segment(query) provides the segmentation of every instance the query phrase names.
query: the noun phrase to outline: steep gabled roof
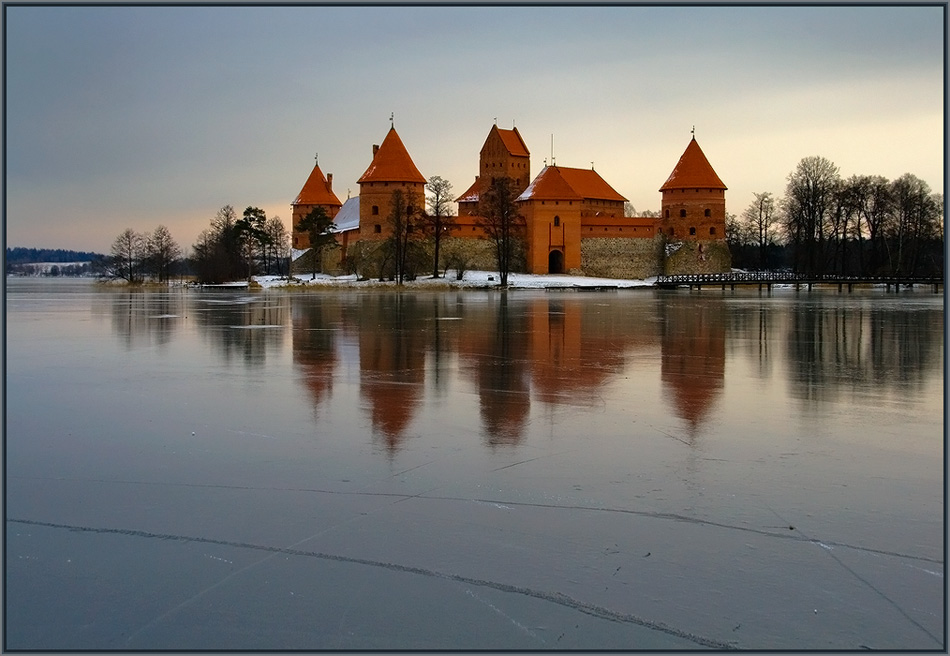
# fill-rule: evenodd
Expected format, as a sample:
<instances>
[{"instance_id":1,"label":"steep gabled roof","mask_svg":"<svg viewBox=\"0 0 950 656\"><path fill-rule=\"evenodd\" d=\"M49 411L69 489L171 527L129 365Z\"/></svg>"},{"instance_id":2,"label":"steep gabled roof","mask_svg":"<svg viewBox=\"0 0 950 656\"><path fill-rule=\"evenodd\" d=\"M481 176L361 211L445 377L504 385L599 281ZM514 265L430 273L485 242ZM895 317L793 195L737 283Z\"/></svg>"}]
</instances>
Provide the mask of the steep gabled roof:
<instances>
[{"instance_id":1,"label":"steep gabled roof","mask_svg":"<svg viewBox=\"0 0 950 656\"><path fill-rule=\"evenodd\" d=\"M661 192L674 189L706 188L711 189L727 189L710 164L694 136L667 180L660 189Z\"/></svg>"},{"instance_id":2,"label":"steep gabled roof","mask_svg":"<svg viewBox=\"0 0 950 656\"><path fill-rule=\"evenodd\" d=\"M332 190L330 185L318 165L315 165L310 175L292 205L322 205L341 206L342 204Z\"/></svg>"},{"instance_id":3,"label":"steep gabled roof","mask_svg":"<svg viewBox=\"0 0 950 656\"><path fill-rule=\"evenodd\" d=\"M587 199L625 201L626 199L617 192L593 169L582 169L552 166L546 166L538 175L517 200L580 200Z\"/></svg>"},{"instance_id":4,"label":"steep gabled roof","mask_svg":"<svg viewBox=\"0 0 950 656\"><path fill-rule=\"evenodd\" d=\"M477 175L474 182L460 197L456 198L455 202L477 202L479 199L479 179Z\"/></svg>"},{"instance_id":5,"label":"steep gabled roof","mask_svg":"<svg viewBox=\"0 0 950 656\"><path fill-rule=\"evenodd\" d=\"M489 143L495 134L500 139L503 145L510 155L524 157L529 157L530 155L526 145L516 127L511 130L498 129L497 125L493 125L480 152L484 152Z\"/></svg>"},{"instance_id":6,"label":"steep gabled roof","mask_svg":"<svg viewBox=\"0 0 950 656\"><path fill-rule=\"evenodd\" d=\"M511 130L497 129L497 131L509 153L515 156L519 156L528 157L530 154L524 141L516 127Z\"/></svg>"},{"instance_id":7,"label":"steep gabled roof","mask_svg":"<svg viewBox=\"0 0 950 656\"><path fill-rule=\"evenodd\" d=\"M426 183L426 180L416 167L404 145L393 127L392 127L375 154L369 167L359 179L357 183L372 182L409 182Z\"/></svg>"}]
</instances>

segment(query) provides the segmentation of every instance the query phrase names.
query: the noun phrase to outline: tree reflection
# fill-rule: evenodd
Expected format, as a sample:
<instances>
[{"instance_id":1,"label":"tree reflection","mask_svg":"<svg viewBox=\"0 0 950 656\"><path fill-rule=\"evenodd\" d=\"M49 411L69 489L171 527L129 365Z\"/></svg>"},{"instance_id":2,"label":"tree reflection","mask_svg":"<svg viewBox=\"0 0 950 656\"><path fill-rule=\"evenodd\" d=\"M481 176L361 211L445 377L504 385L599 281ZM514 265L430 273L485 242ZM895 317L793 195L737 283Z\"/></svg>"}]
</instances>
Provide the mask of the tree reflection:
<instances>
[{"instance_id":1,"label":"tree reflection","mask_svg":"<svg viewBox=\"0 0 950 656\"><path fill-rule=\"evenodd\" d=\"M527 326L524 311L514 309L507 293L501 293L492 308L474 315L468 314L466 318L467 329L463 335L460 351L475 382L479 396L479 410L486 441L490 446L518 444L522 440L530 409L530 393L526 356L528 351Z\"/></svg>"},{"instance_id":2,"label":"tree reflection","mask_svg":"<svg viewBox=\"0 0 950 656\"><path fill-rule=\"evenodd\" d=\"M94 295L94 313L98 314L95 307L104 298L108 299L108 309L114 334L120 337L127 348L156 344L162 346L169 343L180 326L185 312L185 302L181 293L167 292L154 292L150 290L138 289L111 292L107 295Z\"/></svg>"},{"instance_id":3,"label":"tree reflection","mask_svg":"<svg viewBox=\"0 0 950 656\"><path fill-rule=\"evenodd\" d=\"M209 347L228 364L239 358L246 366L260 367L264 364L268 350L277 350L283 343L290 299L284 295L236 295L225 292L202 294L194 299L189 313Z\"/></svg>"},{"instance_id":4,"label":"tree reflection","mask_svg":"<svg viewBox=\"0 0 950 656\"><path fill-rule=\"evenodd\" d=\"M793 313L789 321L786 358L790 364L789 381L793 394L799 398L812 401L835 400L842 392L859 393L887 389L900 394L911 395L921 390L927 380L941 365L940 343L931 327L944 321L938 309L908 312L907 308L833 304L826 305L819 301Z\"/></svg>"}]
</instances>

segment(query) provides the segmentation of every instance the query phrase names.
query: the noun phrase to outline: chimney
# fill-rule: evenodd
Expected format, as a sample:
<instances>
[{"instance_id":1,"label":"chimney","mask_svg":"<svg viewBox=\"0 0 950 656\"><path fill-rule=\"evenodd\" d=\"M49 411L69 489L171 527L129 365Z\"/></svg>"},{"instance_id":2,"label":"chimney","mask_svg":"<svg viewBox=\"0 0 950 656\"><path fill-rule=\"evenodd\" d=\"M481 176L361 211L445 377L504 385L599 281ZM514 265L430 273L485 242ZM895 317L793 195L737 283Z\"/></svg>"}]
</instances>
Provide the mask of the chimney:
<instances>
[{"instance_id":1,"label":"chimney","mask_svg":"<svg viewBox=\"0 0 950 656\"><path fill-rule=\"evenodd\" d=\"M379 148L379 145L375 145L374 143L373 148L373 156L375 157L377 152Z\"/></svg>"},{"instance_id":2,"label":"chimney","mask_svg":"<svg viewBox=\"0 0 950 656\"><path fill-rule=\"evenodd\" d=\"M332 186L333 174L328 172L327 177L327 187L329 191L332 191Z\"/></svg>"}]
</instances>

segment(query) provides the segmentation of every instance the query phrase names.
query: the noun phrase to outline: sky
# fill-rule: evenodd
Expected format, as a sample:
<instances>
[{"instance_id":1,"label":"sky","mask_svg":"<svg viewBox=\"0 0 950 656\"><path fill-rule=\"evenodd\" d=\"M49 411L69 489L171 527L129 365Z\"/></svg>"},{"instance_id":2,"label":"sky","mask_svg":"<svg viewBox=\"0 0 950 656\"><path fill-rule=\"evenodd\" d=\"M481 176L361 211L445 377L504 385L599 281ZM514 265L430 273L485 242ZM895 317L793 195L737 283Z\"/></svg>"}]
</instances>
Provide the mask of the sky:
<instances>
[{"instance_id":1,"label":"sky","mask_svg":"<svg viewBox=\"0 0 950 656\"><path fill-rule=\"evenodd\" d=\"M910 172L943 194L945 179L945 15L943 6L284 6L5 6L5 245L108 252L115 237L126 228L147 233L164 224L186 253L221 206L260 207L289 226L292 204L317 160L341 201L360 192L357 182L392 123L424 177L442 176L460 196L476 178L479 152L493 124L519 130L530 149L532 179L553 156L558 166L592 167L638 210L659 210L661 188L693 134L726 187L727 212L740 214L760 191L782 197L789 174L803 157L823 156L838 166L841 175L871 174L893 179Z\"/></svg>"}]
</instances>

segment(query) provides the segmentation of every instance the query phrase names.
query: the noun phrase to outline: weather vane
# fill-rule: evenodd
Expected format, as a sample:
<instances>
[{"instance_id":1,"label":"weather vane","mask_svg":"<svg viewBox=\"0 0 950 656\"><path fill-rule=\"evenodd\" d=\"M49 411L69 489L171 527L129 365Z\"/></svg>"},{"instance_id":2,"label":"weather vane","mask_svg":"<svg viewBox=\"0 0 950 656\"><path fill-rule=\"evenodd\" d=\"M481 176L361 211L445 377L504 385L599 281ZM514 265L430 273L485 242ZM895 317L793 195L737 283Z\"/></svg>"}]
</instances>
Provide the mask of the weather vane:
<instances>
[{"instance_id":1,"label":"weather vane","mask_svg":"<svg viewBox=\"0 0 950 656\"><path fill-rule=\"evenodd\" d=\"M318 153L319 152L315 153L315 163L318 164Z\"/></svg>"},{"instance_id":2,"label":"weather vane","mask_svg":"<svg viewBox=\"0 0 950 656\"><path fill-rule=\"evenodd\" d=\"M692 127L691 134L694 138L695 136L695 127L694 125Z\"/></svg>"},{"instance_id":3,"label":"weather vane","mask_svg":"<svg viewBox=\"0 0 950 656\"><path fill-rule=\"evenodd\" d=\"M390 120L391 122L391 127L394 127L394 112L391 112Z\"/></svg>"}]
</instances>

